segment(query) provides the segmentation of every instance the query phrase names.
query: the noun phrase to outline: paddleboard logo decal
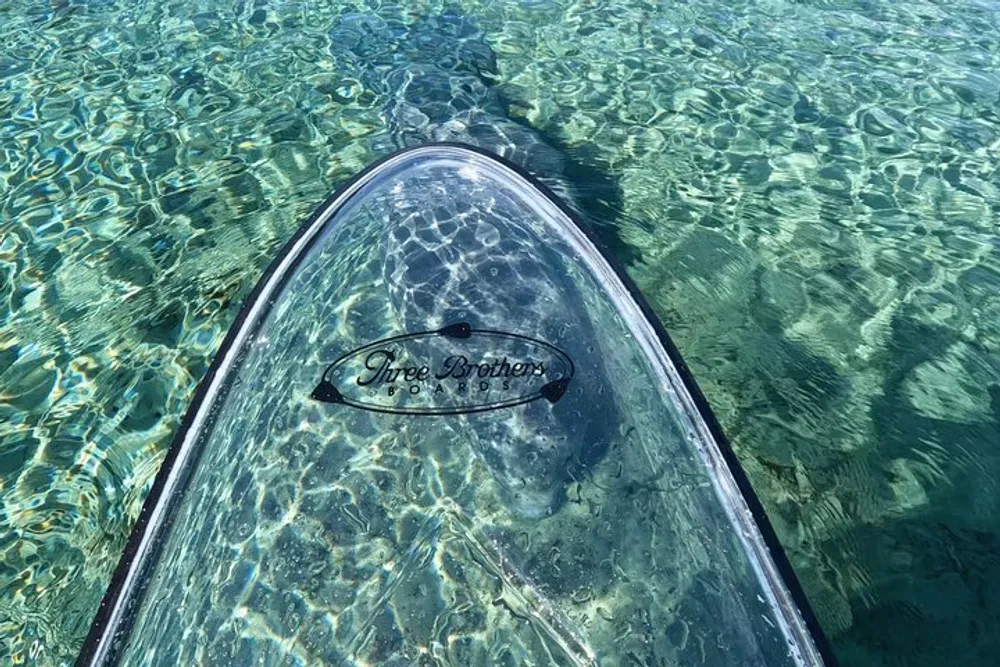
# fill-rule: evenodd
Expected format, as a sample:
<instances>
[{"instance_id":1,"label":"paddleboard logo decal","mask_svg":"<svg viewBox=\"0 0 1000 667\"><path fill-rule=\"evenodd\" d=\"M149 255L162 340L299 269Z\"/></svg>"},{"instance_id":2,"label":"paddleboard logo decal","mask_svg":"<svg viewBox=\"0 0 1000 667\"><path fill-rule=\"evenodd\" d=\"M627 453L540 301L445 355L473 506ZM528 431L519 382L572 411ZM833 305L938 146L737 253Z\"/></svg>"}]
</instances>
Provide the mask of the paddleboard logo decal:
<instances>
[{"instance_id":1,"label":"paddleboard logo decal","mask_svg":"<svg viewBox=\"0 0 1000 667\"><path fill-rule=\"evenodd\" d=\"M463 321L438 330L404 334L369 343L345 354L328 366L311 396L315 400L379 412L412 415L454 415L513 407L541 399L554 404L564 395L573 377L574 364L567 354L550 343L523 335L499 331L474 329Z\"/></svg>"}]
</instances>

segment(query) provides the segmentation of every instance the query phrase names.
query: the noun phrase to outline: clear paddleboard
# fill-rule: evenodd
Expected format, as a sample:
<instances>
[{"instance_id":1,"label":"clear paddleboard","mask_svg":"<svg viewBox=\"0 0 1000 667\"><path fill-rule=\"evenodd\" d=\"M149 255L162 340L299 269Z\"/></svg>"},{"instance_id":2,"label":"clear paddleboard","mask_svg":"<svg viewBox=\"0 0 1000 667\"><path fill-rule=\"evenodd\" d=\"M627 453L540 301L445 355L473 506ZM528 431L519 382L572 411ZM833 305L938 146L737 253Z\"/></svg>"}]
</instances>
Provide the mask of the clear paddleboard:
<instances>
[{"instance_id":1,"label":"clear paddleboard","mask_svg":"<svg viewBox=\"0 0 1000 667\"><path fill-rule=\"evenodd\" d=\"M372 166L324 204L275 261L242 311L203 383L161 470L78 661L78 665L606 665L813 666L831 663L826 644L742 472L673 347L635 289L549 191L515 167L480 151L457 145L429 145L397 153Z\"/></svg>"}]
</instances>

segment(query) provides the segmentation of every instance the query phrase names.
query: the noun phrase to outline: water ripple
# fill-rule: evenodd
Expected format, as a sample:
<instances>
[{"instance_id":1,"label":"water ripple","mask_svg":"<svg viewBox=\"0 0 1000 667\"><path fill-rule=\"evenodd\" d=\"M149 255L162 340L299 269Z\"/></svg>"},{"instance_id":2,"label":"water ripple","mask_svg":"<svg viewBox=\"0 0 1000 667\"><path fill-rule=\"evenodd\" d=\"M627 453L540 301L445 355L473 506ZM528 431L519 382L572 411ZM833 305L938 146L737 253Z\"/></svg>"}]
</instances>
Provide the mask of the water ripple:
<instances>
[{"instance_id":1,"label":"water ripple","mask_svg":"<svg viewBox=\"0 0 1000 667\"><path fill-rule=\"evenodd\" d=\"M996 518L1000 512L1000 246L997 242L1000 67L1000 22L993 2L845 0L683 3L467 1L446 4L476 19L494 56L489 82L510 101L510 116L592 166L610 167L622 185L616 230L637 253L630 269L676 337L733 439L845 664L986 665L1000 650L995 591L1000 585ZM376 2L241 2L229 5L103 0L14 1L0 10L0 299L0 638L0 661L54 665L73 658L172 433L239 304L279 246L332 187L361 168L387 144L386 94L365 75L368 59L398 47L421 16L443 14L443 1L396 8ZM438 53L428 41L435 67L485 57L479 52Z\"/></svg>"}]
</instances>

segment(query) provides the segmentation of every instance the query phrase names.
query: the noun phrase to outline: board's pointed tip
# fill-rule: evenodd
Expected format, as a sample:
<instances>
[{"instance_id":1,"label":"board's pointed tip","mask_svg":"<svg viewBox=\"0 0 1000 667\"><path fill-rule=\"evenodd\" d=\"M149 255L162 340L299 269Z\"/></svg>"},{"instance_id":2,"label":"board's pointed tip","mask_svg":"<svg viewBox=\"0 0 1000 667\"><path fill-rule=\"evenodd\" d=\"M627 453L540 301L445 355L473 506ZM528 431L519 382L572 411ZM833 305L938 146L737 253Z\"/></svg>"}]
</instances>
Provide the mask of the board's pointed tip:
<instances>
[{"instance_id":1,"label":"board's pointed tip","mask_svg":"<svg viewBox=\"0 0 1000 667\"><path fill-rule=\"evenodd\" d=\"M449 325L442 328L437 331L439 335L451 338L462 339L466 339L470 337L472 332L472 329L470 324L466 322L461 322Z\"/></svg>"},{"instance_id":2,"label":"board's pointed tip","mask_svg":"<svg viewBox=\"0 0 1000 667\"><path fill-rule=\"evenodd\" d=\"M568 387L570 380L569 376L552 381L546 384L539 390L542 397L551 403L556 403L565 393Z\"/></svg>"},{"instance_id":3,"label":"board's pointed tip","mask_svg":"<svg viewBox=\"0 0 1000 667\"><path fill-rule=\"evenodd\" d=\"M329 403L344 403L344 397L334 385L326 380L324 380L311 392L311 399Z\"/></svg>"}]
</instances>

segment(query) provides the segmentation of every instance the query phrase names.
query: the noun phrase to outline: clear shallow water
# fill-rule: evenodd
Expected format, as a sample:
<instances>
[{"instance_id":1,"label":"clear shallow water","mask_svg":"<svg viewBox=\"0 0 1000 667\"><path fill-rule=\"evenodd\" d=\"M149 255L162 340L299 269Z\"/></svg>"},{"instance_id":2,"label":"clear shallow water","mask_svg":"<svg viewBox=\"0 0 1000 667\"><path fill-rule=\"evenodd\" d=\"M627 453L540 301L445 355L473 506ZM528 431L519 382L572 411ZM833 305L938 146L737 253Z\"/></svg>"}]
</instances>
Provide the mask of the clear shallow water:
<instances>
[{"instance_id":1,"label":"clear shallow water","mask_svg":"<svg viewBox=\"0 0 1000 667\"><path fill-rule=\"evenodd\" d=\"M998 9L993 3L775 2L754 4L490 3L387 5L324 3L141 4L16 2L0 5L0 427L3 537L0 546L0 658L22 663L55 664L73 657L173 430L236 309L278 247L333 186L400 141L415 141L428 131L413 106L439 128L472 100L484 107L514 144L548 145L541 153L599 221L681 347L744 461L844 664L987 665L1000 651L1000 555L1000 297L998 224ZM473 90L412 87L413 72L429 72L422 82L460 82Z\"/></svg>"}]
</instances>

